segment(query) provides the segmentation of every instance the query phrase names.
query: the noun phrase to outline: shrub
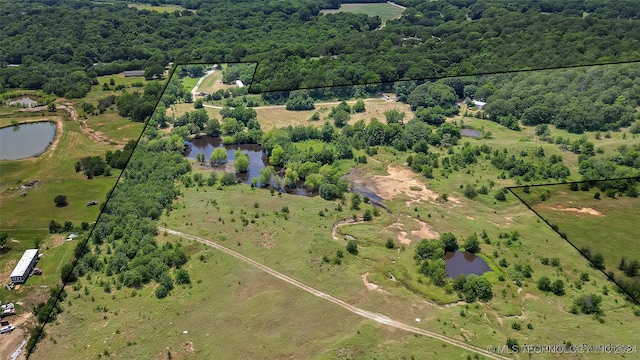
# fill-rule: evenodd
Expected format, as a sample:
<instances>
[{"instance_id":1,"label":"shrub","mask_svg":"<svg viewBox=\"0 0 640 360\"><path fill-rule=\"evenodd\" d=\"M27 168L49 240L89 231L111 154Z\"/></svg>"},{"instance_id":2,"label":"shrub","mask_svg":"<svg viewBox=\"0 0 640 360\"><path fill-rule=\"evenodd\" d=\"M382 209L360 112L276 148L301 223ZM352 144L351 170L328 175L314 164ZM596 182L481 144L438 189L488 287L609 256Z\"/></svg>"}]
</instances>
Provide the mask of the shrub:
<instances>
[{"instance_id":1,"label":"shrub","mask_svg":"<svg viewBox=\"0 0 640 360\"><path fill-rule=\"evenodd\" d=\"M394 249L395 247L395 245L392 239L390 238L388 238L385 244L385 247L388 249Z\"/></svg>"},{"instance_id":2,"label":"shrub","mask_svg":"<svg viewBox=\"0 0 640 360\"><path fill-rule=\"evenodd\" d=\"M166 285L160 284L156 289L155 294L158 299L162 299L169 295L169 290L164 286Z\"/></svg>"},{"instance_id":3,"label":"shrub","mask_svg":"<svg viewBox=\"0 0 640 360\"><path fill-rule=\"evenodd\" d=\"M357 244L355 240L349 240L347 243L346 248L347 252L348 252L353 255L357 255L358 253Z\"/></svg>"},{"instance_id":4,"label":"shrub","mask_svg":"<svg viewBox=\"0 0 640 360\"><path fill-rule=\"evenodd\" d=\"M55 195L54 202L56 207L64 207L68 205L67 196L65 195L60 194L56 196Z\"/></svg>"}]
</instances>

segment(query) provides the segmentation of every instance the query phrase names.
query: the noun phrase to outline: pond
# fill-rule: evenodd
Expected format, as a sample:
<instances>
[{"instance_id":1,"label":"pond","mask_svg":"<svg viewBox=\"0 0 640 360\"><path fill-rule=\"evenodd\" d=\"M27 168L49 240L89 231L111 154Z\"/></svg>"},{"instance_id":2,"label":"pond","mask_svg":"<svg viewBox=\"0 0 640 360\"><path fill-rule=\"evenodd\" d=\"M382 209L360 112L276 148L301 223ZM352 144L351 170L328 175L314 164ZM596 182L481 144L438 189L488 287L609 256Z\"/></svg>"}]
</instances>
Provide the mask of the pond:
<instances>
[{"instance_id":1,"label":"pond","mask_svg":"<svg viewBox=\"0 0 640 360\"><path fill-rule=\"evenodd\" d=\"M15 160L37 156L43 153L54 140L56 127L54 123L50 122L37 122L7 127L0 129L0 160Z\"/></svg>"},{"instance_id":2,"label":"pond","mask_svg":"<svg viewBox=\"0 0 640 360\"><path fill-rule=\"evenodd\" d=\"M444 259L446 265L447 277L454 278L461 274L465 275L472 274L481 275L490 270L490 269L486 262L480 257L468 252L455 251L457 252L446 252Z\"/></svg>"},{"instance_id":3,"label":"pond","mask_svg":"<svg viewBox=\"0 0 640 360\"><path fill-rule=\"evenodd\" d=\"M256 144L241 144L223 145L220 137L215 137L206 136L193 139L185 143L185 149L184 156L191 159L195 159L198 153L203 153L207 162L213 152L217 148L225 148L227 153L227 164L233 164L236 158L234 152L238 149L249 156L249 167L246 173L239 173L235 175L245 184L251 184L253 177L258 178L261 170L270 165L268 157L263 151L261 146ZM318 192L310 192L302 187L303 182L299 181L296 188L289 188L285 189L286 193L303 196L315 196ZM281 180L283 179L281 167L274 166L275 170L279 175ZM217 167L222 169L222 166ZM270 187L265 188L270 189Z\"/></svg>"},{"instance_id":4,"label":"pond","mask_svg":"<svg viewBox=\"0 0 640 360\"><path fill-rule=\"evenodd\" d=\"M16 100L10 101L7 103L11 106L35 107L38 104L37 101L32 99L28 97L23 97L21 98Z\"/></svg>"},{"instance_id":5,"label":"pond","mask_svg":"<svg viewBox=\"0 0 640 360\"><path fill-rule=\"evenodd\" d=\"M195 159L198 153L203 153L207 162L215 149L223 147L227 150L227 163L232 165L235 160L235 152L238 148L244 153L248 155L250 160L249 167L246 173L236 174L245 184L250 184L253 177L259 177L261 170L270 165L268 157L262 150L261 146L256 144L243 144L223 145L220 137L214 137L204 136L204 137L193 139L186 143L184 155L188 158Z\"/></svg>"},{"instance_id":6,"label":"pond","mask_svg":"<svg viewBox=\"0 0 640 360\"><path fill-rule=\"evenodd\" d=\"M462 136L467 136L477 138L482 138L483 136L481 132L479 131L478 130L465 128L466 129L461 129L461 131L460 132Z\"/></svg>"}]
</instances>

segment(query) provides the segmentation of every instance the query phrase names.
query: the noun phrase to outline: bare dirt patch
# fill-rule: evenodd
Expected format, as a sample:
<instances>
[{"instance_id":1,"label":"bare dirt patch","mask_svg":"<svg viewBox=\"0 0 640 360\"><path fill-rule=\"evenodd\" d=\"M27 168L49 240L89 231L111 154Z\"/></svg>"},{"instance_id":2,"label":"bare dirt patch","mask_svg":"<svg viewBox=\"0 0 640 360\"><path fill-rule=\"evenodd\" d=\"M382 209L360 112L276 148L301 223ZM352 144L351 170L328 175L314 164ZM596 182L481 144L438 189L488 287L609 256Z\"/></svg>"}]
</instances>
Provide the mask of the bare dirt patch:
<instances>
[{"instance_id":1,"label":"bare dirt patch","mask_svg":"<svg viewBox=\"0 0 640 360\"><path fill-rule=\"evenodd\" d=\"M50 248L54 248L61 245L65 243L65 235L55 234L51 235L50 239L45 245L45 246Z\"/></svg>"},{"instance_id":2,"label":"bare dirt patch","mask_svg":"<svg viewBox=\"0 0 640 360\"><path fill-rule=\"evenodd\" d=\"M386 200L390 200L399 195L405 194L410 200L405 203L409 206L426 202L439 203L440 194L427 188L422 180L410 169L403 166L390 164L387 169L388 175L383 176L376 175L368 179L352 179L353 183L357 185L362 185L376 193L377 195ZM449 195L448 200L460 205L460 200Z\"/></svg>"},{"instance_id":3,"label":"bare dirt patch","mask_svg":"<svg viewBox=\"0 0 640 360\"><path fill-rule=\"evenodd\" d=\"M9 359L14 352L23 340L27 340L28 336L28 328L32 327L35 323L35 318L33 314L27 311L21 314L16 317L10 318L10 324L17 327L12 332L0 335L1 336L0 347L0 355L4 359ZM25 357L24 346L21 355L18 359L24 359Z\"/></svg>"},{"instance_id":4,"label":"bare dirt patch","mask_svg":"<svg viewBox=\"0 0 640 360\"><path fill-rule=\"evenodd\" d=\"M395 228L398 232L397 238L400 243L406 245L410 244L413 241L419 241L423 239L435 239L439 238L440 234L432 228L429 224L416 219L411 218L407 216L402 216L405 218L404 221L408 221L412 220L420 227L416 230L412 230L408 233L405 229L405 223L402 222L400 218L386 228Z\"/></svg>"},{"instance_id":5,"label":"bare dirt patch","mask_svg":"<svg viewBox=\"0 0 640 360\"><path fill-rule=\"evenodd\" d=\"M371 291L372 290L376 290L378 291L388 293L378 285L370 282L368 281L367 277L369 273L365 273L361 275L362 280L367 289Z\"/></svg>"},{"instance_id":6,"label":"bare dirt patch","mask_svg":"<svg viewBox=\"0 0 640 360\"><path fill-rule=\"evenodd\" d=\"M346 225L353 225L361 223L365 223L364 222L363 220L353 220L353 218L348 218L337 221L333 224L332 231L332 236L334 240L339 241L340 239L338 235L342 235L343 234L339 234L338 229Z\"/></svg>"},{"instance_id":7,"label":"bare dirt patch","mask_svg":"<svg viewBox=\"0 0 640 360\"><path fill-rule=\"evenodd\" d=\"M603 213L592 208L585 207L575 208L564 208L559 206L553 209L555 210L562 211L566 211L579 213L583 213L601 217L605 215Z\"/></svg>"}]
</instances>

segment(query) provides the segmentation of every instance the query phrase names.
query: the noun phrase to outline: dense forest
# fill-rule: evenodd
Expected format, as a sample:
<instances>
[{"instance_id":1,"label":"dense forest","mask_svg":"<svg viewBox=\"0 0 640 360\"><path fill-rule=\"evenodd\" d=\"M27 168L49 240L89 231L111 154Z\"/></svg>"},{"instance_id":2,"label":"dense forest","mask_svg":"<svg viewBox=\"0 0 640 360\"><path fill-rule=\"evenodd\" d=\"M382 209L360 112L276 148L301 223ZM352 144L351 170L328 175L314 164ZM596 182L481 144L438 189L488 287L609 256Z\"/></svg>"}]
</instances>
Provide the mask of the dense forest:
<instances>
[{"instance_id":1,"label":"dense forest","mask_svg":"<svg viewBox=\"0 0 640 360\"><path fill-rule=\"evenodd\" d=\"M201 1L197 0L169 1L197 11L187 10L163 13L127 7L125 3L106 3L72 0L30 1L28 8L22 3L1 2L0 8L4 23L0 33L0 92L12 88L42 89L69 97L82 97L97 75L116 73L126 69L156 68L169 63L259 61L252 92L350 84L360 84L509 70L639 60L640 21L634 1L607 3L592 1L499 1L449 0L436 2L398 1L407 7L400 19L389 21L383 28L379 18L350 13L320 14L320 9L337 7L340 1ZM150 0L146 3L161 3L165 1Z\"/></svg>"}]
</instances>

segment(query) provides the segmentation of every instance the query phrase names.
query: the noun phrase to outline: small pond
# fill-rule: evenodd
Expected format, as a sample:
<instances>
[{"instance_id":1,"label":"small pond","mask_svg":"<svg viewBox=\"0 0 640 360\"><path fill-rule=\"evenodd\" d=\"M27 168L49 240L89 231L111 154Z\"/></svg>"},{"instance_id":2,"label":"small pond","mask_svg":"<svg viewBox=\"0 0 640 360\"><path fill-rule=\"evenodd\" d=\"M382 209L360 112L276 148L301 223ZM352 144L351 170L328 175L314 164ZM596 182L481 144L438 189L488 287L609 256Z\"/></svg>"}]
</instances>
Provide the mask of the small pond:
<instances>
[{"instance_id":1,"label":"small pond","mask_svg":"<svg viewBox=\"0 0 640 360\"><path fill-rule=\"evenodd\" d=\"M213 152L217 148L225 148L227 152L227 164L233 164L236 158L235 152L238 148L244 153L248 155L250 163L246 173L239 173L235 175L245 184L251 184L253 177L258 178L261 170L270 165L267 155L262 150L262 146L255 144L241 144L223 145L220 137L215 137L206 136L198 138L192 139L185 143L185 149L184 156L191 159L195 159L198 153L203 153L207 162ZM290 194L305 196L314 196L318 193L308 191L302 187L303 182L300 182L296 188L288 188L284 190ZM282 168L278 167L274 167L276 171L282 179Z\"/></svg>"},{"instance_id":2,"label":"small pond","mask_svg":"<svg viewBox=\"0 0 640 360\"><path fill-rule=\"evenodd\" d=\"M238 149L249 156L250 163L247 172L237 175L245 184L250 184L253 177L259 177L260 171L269 165L268 156L263 153L261 146L254 144L243 144L223 145L220 137L214 137L204 136L204 137L193 139L186 143L184 156L195 160L197 153L204 153L207 163L213 151L217 148L224 147L227 152L227 163L232 164L236 160L235 151Z\"/></svg>"},{"instance_id":3,"label":"small pond","mask_svg":"<svg viewBox=\"0 0 640 360\"><path fill-rule=\"evenodd\" d=\"M446 252L444 259L446 265L447 277L454 278L461 274L465 275L472 274L481 275L490 270L490 269L486 262L480 257L468 252L455 251L457 252Z\"/></svg>"},{"instance_id":4,"label":"small pond","mask_svg":"<svg viewBox=\"0 0 640 360\"><path fill-rule=\"evenodd\" d=\"M56 127L54 123L50 122L37 122L7 127L0 129L0 160L14 160L32 157L42 154L54 140Z\"/></svg>"},{"instance_id":5,"label":"small pond","mask_svg":"<svg viewBox=\"0 0 640 360\"><path fill-rule=\"evenodd\" d=\"M464 128L466 129L461 129L461 131L460 132L462 136L467 136L477 138L481 138L483 137L482 132L479 131L479 130Z\"/></svg>"},{"instance_id":6,"label":"small pond","mask_svg":"<svg viewBox=\"0 0 640 360\"><path fill-rule=\"evenodd\" d=\"M9 101L8 104L11 106L17 106L32 107L36 107L38 103L37 102L37 101L32 99L28 97L23 97L16 100Z\"/></svg>"}]
</instances>

